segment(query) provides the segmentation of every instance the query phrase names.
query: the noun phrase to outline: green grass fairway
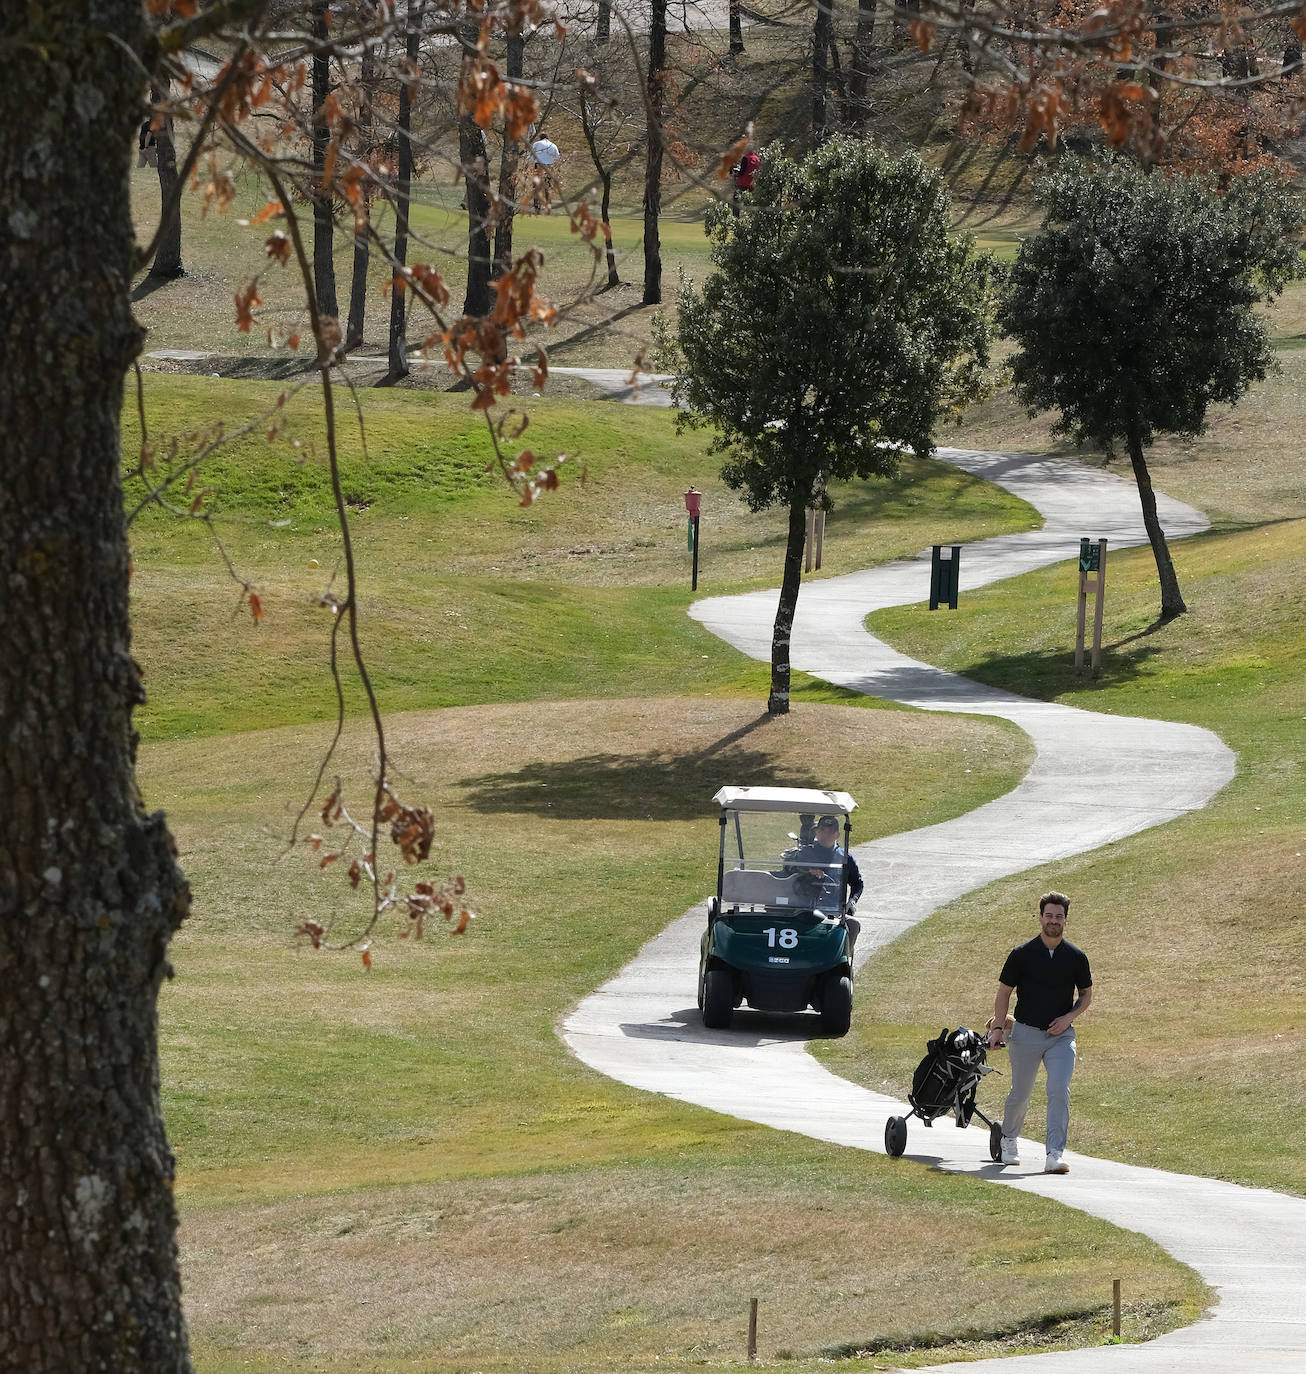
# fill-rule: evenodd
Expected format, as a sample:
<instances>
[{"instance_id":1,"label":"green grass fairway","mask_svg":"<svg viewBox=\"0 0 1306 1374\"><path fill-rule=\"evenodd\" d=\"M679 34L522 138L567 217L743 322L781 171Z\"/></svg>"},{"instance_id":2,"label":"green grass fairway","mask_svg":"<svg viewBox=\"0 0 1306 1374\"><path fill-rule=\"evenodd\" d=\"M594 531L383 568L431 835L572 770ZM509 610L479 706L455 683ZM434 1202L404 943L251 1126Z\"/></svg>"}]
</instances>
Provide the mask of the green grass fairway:
<instances>
[{"instance_id":1,"label":"green grass fairway","mask_svg":"<svg viewBox=\"0 0 1306 1374\"><path fill-rule=\"evenodd\" d=\"M487 468L492 455L483 420L468 412L465 396L371 390L363 394L366 458L347 396L338 396L344 485L362 577L361 626L386 709L640 693L748 691L764 699L767 670L725 647L684 613L692 597L682 494L692 483L705 493L699 595L779 583L786 526L779 512L754 515L717 481L701 435L677 436L668 411L594 403L534 402L528 436L537 453L571 455L563 487L525 510ZM137 716L146 739L241 730L332 716L335 702L324 670L331 613L310 603L340 570L341 546L320 451L324 442L317 390L310 387L286 406L285 441L270 449L262 426L215 457L204 471L224 543L242 575L259 584L267 619L256 629L203 526L148 510L133 527L135 640L151 703ZM931 543L1028 528L1035 516L1022 502L941 464L907 459L898 479L837 487L826 534L822 577L913 553ZM276 403L279 384L150 375L144 380L151 436L197 431L221 413L230 431ZM130 453L140 441L133 406L127 407L124 438Z\"/></svg>"},{"instance_id":2,"label":"green grass fairway","mask_svg":"<svg viewBox=\"0 0 1306 1374\"><path fill-rule=\"evenodd\" d=\"M820 1145L631 1091L578 1065L555 1035L557 1019L710 885L716 837L709 797L724 781L838 784L858 796L860 839L945 818L1008 789L1028 763L1028 742L1007 725L878 708L823 685L800 681L794 713L776 721L762 715L767 673L690 622L681 492L693 481L705 491L703 590L775 584L783 529L714 484L698 436L676 437L669 414L563 401L533 406L532 442L583 459L586 476L525 511L485 472L486 440L459 397L373 391L363 401L368 457L342 416L344 475L363 569L362 623L405 792L429 802L440 819L434 871L465 873L479 917L466 937L409 942L383 930L368 974L356 954L313 953L290 935L310 915L346 933L359 911L341 878L302 853L279 859L282 838L328 736L324 613L306 606L338 562L311 393L291 405L282 446L249 436L215 459L205 478L232 559L263 588L267 617L256 629L200 526L146 512L133 529L135 644L154 702L143 716L142 787L172 818L196 898L161 1005L164 1106L178 1156L184 1280L201 1370L682 1370L737 1361L748 1297L763 1299L763 1350L800 1370L870 1349L903 1363L1100 1339L1109 1322L1110 1277L1128 1274L1128 1331L1140 1337L1191 1319L1206 1299L1194 1277L1139 1238L1078 1218L1074 1257L1050 1241L1066 1223L1051 1204ZM840 490L826 540L826 576L947 539L1029 527L1028 507L936 464L905 464L900 480ZM272 385L155 376L145 379L151 436L256 418L278 392ZM371 757L367 734L350 724L340 765L356 786ZM939 1317L938 1284L966 1287L967 1301ZM128 405L128 450L140 439Z\"/></svg>"}]
</instances>

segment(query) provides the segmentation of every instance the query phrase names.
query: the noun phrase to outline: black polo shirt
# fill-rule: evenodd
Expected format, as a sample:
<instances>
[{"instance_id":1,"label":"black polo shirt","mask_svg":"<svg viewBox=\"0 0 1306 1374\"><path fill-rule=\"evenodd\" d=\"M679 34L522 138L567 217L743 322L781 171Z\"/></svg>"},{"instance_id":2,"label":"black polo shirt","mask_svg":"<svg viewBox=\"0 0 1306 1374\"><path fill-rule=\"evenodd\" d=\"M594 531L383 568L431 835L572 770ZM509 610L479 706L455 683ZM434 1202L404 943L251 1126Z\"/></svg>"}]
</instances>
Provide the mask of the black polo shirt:
<instances>
[{"instance_id":1,"label":"black polo shirt","mask_svg":"<svg viewBox=\"0 0 1306 1374\"><path fill-rule=\"evenodd\" d=\"M1080 948L1064 939L1051 951L1038 936L1010 951L1000 975L1001 984L1016 988L1017 1000L1014 1013L1016 1021L1045 1031L1054 1019L1072 1010L1077 993L1093 985L1088 958Z\"/></svg>"}]
</instances>

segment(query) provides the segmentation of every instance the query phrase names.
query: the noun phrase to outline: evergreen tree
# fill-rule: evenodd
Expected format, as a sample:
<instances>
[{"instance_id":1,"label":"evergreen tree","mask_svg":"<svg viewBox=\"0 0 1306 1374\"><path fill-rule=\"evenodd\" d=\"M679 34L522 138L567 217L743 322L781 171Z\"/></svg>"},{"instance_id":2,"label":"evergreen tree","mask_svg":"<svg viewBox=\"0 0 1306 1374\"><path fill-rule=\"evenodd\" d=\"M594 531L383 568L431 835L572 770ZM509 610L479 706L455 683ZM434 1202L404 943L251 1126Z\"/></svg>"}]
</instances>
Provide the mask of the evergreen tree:
<instances>
[{"instance_id":1,"label":"evergreen tree","mask_svg":"<svg viewBox=\"0 0 1306 1374\"><path fill-rule=\"evenodd\" d=\"M1000 326L1020 347L1012 365L1016 395L1031 411L1059 410L1055 431L1109 450L1121 442L1130 456L1161 585L1160 622L1169 621L1186 610L1157 510L1144 451L1159 433L1194 436L1203 432L1211 403L1234 403L1275 364L1266 326L1254 309L1303 272L1296 236L1303 223L1300 202L1282 183L1265 174L1234 180L1222 197L1209 180L1150 173L1123 159L1096 166L1068 159L1036 185L1046 213L1039 234L1023 242L1000 310Z\"/></svg>"},{"instance_id":2,"label":"evergreen tree","mask_svg":"<svg viewBox=\"0 0 1306 1374\"><path fill-rule=\"evenodd\" d=\"M901 446L928 455L941 414L980 393L990 330L990 262L976 254L969 239L950 234L949 200L943 183L912 153L895 160L860 140L835 135L799 164L768 152L736 219L724 204L708 210L707 227L715 271L700 288L684 284L677 335L660 330L664 356L679 376L674 388L683 424L716 426L712 449L725 455L721 476L755 510L783 504L790 511L783 583L774 630L769 711L788 711L790 634L800 583L807 508L831 508L828 482L893 474Z\"/></svg>"}]
</instances>

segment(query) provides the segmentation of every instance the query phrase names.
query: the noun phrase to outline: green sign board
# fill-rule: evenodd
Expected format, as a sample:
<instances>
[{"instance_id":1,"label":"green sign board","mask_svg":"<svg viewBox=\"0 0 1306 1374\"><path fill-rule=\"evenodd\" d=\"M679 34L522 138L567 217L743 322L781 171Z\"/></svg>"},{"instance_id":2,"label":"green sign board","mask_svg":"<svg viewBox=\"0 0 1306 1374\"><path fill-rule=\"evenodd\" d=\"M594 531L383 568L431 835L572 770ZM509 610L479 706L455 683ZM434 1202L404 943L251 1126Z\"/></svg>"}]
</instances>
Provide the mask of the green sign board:
<instances>
[{"instance_id":1,"label":"green sign board","mask_svg":"<svg viewBox=\"0 0 1306 1374\"><path fill-rule=\"evenodd\" d=\"M1081 540L1079 560L1080 571L1088 573L1100 571L1102 546L1100 542L1092 542L1085 538Z\"/></svg>"}]
</instances>

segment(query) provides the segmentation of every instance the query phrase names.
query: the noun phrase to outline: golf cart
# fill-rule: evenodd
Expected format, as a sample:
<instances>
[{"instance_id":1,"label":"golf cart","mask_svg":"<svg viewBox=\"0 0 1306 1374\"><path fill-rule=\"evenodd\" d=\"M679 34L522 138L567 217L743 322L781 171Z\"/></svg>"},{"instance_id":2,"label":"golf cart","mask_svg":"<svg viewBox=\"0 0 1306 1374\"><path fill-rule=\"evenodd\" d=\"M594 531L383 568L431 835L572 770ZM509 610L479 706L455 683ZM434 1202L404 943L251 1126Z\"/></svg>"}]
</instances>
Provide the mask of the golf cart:
<instances>
[{"instance_id":1,"label":"golf cart","mask_svg":"<svg viewBox=\"0 0 1306 1374\"><path fill-rule=\"evenodd\" d=\"M697 1000L706 1028L728 1028L735 1008L746 1001L752 1009L769 1012L817 1010L824 1033L844 1036L850 1027L853 977L849 931L844 921L848 903L848 883L843 861L815 842L822 817L842 821L842 853L849 851L850 814L857 805L847 793L781 787L725 787L713 799L721 806L717 892L708 902L707 925L702 941Z\"/></svg>"}]
</instances>

